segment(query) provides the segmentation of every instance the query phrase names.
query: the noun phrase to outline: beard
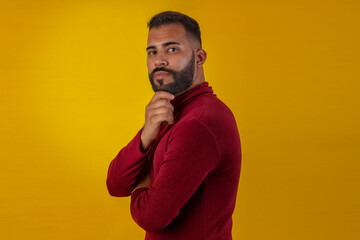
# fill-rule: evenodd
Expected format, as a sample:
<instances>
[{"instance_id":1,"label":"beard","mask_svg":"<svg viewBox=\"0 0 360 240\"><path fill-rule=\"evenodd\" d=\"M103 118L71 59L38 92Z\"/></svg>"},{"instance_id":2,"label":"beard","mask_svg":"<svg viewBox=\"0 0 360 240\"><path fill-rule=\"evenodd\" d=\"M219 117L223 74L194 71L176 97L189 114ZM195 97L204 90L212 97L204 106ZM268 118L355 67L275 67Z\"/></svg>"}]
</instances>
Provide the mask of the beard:
<instances>
[{"instance_id":1,"label":"beard","mask_svg":"<svg viewBox=\"0 0 360 240\"><path fill-rule=\"evenodd\" d=\"M155 68L149 76L150 82L154 91L154 92L161 91L165 91L175 95L186 90L187 89L192 85L194 77L195 67L195 55L193 51L192 57L188 64L181 70L179 71L175 71L170 69L162 68L164 67ZM157 80L159 84L160 85L155 85L153 77L155 72L157 72L158 71L164 71L170 73L173 77L173 82L167 83L168 84L163 84L163 79L159 79Z\"/></svg>"}]
</instances>

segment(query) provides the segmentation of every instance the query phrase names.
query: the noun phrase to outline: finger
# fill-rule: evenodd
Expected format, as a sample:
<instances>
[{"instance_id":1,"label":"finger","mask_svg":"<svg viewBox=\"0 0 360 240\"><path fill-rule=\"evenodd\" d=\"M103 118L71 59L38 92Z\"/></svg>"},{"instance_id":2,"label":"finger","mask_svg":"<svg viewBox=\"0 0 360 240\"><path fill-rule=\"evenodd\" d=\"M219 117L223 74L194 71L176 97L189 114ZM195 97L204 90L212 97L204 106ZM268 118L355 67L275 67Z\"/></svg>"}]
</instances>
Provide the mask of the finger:
<instances>
[{"instance_id":1,"label":"finger","mask_svg":"<svg viewBox=\"0 0 360 240\"><path fill-rule=\"evenodd\" d=\"M160 124L165 121L166 122L170 123L168 124L173 124L174 122L174 120L172 114L164 113L160 113L162 114L157 114L152 116L151 121L152 124Z\"/></svg>"},{"instance_id":2,"label":"finger","mask_svg":"<svg viewBox=\"0 0 360 240\"><path fill-rule=\"evenodd\" d=\"M169 109L165 107L161 107L163 108L158 108L149 110L148 113L149 117L150 117L161 114L168 114L172 116L173 114L173 112Z\"/></svg>"},{"instance_id":3,"label":"finger","mask_svg":"<svg viewBox=\"0 0 360 240\"><path fill-rule=\"evenodd\" d=\"M174 111L174 109L173 105L168 101L170 100L161 99L163 100L159 100L155 102L149 103L149 104L146 108L148 111L153 109L165 107L171 109L169 110Z\"/></svg>"},{"instance_id":4,"label":"finger","mask_svg":"<svg viewBox=\"0 0 360 240\"><path fill-rule=\"evenodd\" d=\"M161 99L165 99L172 100L176 97L175 96L167 92L163 91L157 91L154 95L150 102L154 102L159 100Z\"/></svg>"}]
</instances>

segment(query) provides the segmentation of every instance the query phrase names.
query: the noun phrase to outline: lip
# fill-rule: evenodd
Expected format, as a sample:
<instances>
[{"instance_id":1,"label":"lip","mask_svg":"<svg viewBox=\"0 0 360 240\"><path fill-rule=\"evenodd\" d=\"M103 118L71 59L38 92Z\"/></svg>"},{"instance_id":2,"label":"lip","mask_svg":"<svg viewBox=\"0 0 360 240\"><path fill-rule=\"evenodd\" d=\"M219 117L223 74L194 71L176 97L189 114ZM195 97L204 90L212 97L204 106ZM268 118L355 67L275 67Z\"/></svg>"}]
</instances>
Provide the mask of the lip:
<instances>
[{"instance_id":1,"label":"lip","mask_svg":"<svg viewBox=\"0 0 360 240\"><path fill-rule=\"evenodd\" d=\"M157 78L163 78L169 76L169 73L164 71L157 71L154 75L155 80Z\"/></svg>"}]
</instances>

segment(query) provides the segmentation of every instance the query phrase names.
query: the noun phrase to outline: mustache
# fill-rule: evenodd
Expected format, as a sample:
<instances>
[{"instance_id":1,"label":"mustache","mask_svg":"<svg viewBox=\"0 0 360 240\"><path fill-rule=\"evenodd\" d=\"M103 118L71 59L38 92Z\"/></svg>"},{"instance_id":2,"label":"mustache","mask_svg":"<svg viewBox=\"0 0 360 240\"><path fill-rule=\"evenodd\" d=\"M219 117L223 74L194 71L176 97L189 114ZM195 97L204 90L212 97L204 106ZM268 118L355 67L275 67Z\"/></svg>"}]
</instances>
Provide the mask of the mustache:
<instances>
[{"instance_id":1,"label":"mustache","mask_svg":"<svg viewBox=\"0 0 360 240\"><path fill-rule=\"evenodd\" d=\"M176 75L176 71L169 69L167 69L163 67L157 67L159 68L155 68L150 75L152 79L153 77L153 75L158 71L162 71L167 72L174 75L175 73Z\"/></svg>"}]
</instances>

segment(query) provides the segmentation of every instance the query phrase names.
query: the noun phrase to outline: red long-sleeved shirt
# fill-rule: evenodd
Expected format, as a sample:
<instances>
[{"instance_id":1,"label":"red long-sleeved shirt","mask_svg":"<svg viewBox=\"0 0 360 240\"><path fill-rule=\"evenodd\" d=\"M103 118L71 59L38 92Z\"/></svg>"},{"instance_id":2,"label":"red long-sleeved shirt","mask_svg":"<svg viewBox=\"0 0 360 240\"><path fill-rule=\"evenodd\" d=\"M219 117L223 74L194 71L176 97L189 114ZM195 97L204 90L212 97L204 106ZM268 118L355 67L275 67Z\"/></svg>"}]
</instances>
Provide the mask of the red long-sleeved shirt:
<instances>
[{"instance_id":1,"label":"red long-sleeved shirt","mask_svg":"<svg viewBox=\"0 0 360 240\"><path fill-rule=\"evenodd\" d=\"M231 239L232 215L235 205L240 173L241 157L240 141L236 123L232 113L213 93L211 87L205 82L178 96L173 100L175 124L166 126L160 133L146 153L140 151L140 130L128 145L122 149L111 163L108 171L107 186L110 194L114 196L128 196L142 178L150 171L151 181L149 188L140 188L131 193L131 213L133 218L139 226L146 230L146 239L157 240L167 239L196 240L210 240Z\"/></svg>"}]
</instances>

